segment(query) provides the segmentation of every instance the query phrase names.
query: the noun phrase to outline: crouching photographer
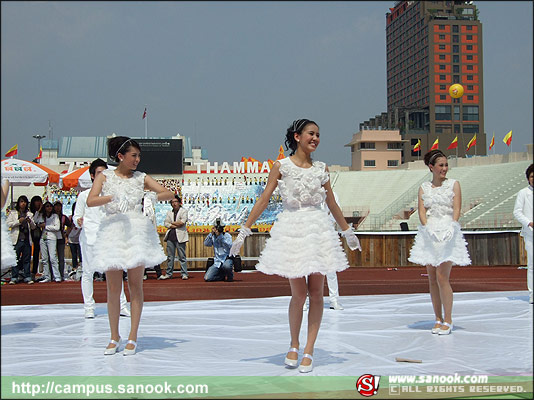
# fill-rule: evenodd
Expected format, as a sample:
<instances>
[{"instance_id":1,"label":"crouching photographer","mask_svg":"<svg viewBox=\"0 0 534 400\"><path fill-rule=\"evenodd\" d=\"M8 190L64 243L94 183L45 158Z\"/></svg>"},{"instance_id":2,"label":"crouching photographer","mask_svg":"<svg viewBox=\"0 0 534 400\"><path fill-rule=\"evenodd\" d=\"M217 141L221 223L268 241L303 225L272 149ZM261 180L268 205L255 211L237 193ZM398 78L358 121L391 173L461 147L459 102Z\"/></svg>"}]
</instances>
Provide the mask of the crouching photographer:
<instances>
[{"instance_id":1,"label":"crouching photographer","mask_svg":"<svg viewBox=\"0 0 534 400\"><path fill-rule=\"evenodd\" d=\"M230 258L229 254L232 244L232 236L228 233L224 232L225 226L221 224L221 220L217 217L215 226L212 227L212 231L208 234L203 245L214 248L214 257L209 259L207 269L204 278L205 281L225 281L233 282L234 266L234 261L236 267L240 267L240 259L236 260L234 257Z\"/></svg>"}]
</instances>

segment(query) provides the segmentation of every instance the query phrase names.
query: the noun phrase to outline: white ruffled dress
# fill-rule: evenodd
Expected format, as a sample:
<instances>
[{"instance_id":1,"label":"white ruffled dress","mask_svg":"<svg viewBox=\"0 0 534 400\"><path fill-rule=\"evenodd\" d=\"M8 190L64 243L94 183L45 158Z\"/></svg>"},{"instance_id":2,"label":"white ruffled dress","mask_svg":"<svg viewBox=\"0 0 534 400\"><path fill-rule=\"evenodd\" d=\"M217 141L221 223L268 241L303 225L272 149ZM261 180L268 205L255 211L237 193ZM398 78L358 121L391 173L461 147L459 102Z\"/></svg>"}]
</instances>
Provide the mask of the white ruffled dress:
<instances>
[{"instance_id":1,"label":"white ruffled dress","mask_svg":"<svg viewBox=\"0 0 534 400\"><path fill-rule=\"evenodd\" d=\"M456 181L453 179L446 179L440 187L432 187L431 182L424 182L421 186L423 191L422 198L426 210L427 222L426 226L419 225L414 244L411 249L408 261L421 265L431 265L436 267L445 262L451 261L455 265L464 266L472 264L467 248L467 243L461 231L461 227L459 223L453 220L453 201L454 195L453 186ZM429 230L433 232L440 238L446 238L439 241L429 234ZM447 232L452 227L452 237L447 241Z\"/></svg>"},{"instance_id":2,"label":"white ruffled dress","mask_svg":"<svg viewBox=\"0 0 534 400\"><path fill-rule=\"evenodd\" d=\"M17 260L16 256L12 242L10 233L7 227L6 220L2 214L1 221L1 270L4 271L17 264Z\"/></svg>"},{"instance_id":3,"label":"white ruffled dress","mask_svg":"<svg viewBox=\"0 0 534 400\"><path fill-rule=\"evenodd\" d=\"M98 272L105 272L109 270L126 270L141 266L151 267L167 260L154 225L148 217L142 213L142 201L144 194L144 181L146 174L135 170L131 178L121 178L112 170L106 169L103 173L107 179L103 184L101 196L121 194L126 197L128 205L126 212L120 212L117 202L110 202L103 206L105 213L100 223L94 248L92 270Z\"/></svg>"},{"instance_id":4,"label":"white ruffled dress","mask_svg":"<svg viewBox=\"0 0 534 400\"><path fill-rule=\"evenodd\" d=\"M10 234L4 215L2 215L0 224L1 228L0 235L1 233L1 270L4 271L17 264L17 260ZM2 187L6 181L4 177L1 181Z\"/></svg>"},{"instance_id":5,"label":"white ruffled dress","mask_svg":"<svg viewBox=\"0 0 534 400\"><path fill-rule=\"evenodd\" d=\"M329 179L329 175L323 162L314 161L312 168L303 168L296 166L288 157L279 161L281 165L280 170L281 178L278 182L278 186L282 200L284 209L278 216L270 232L270 236L266 241L265 247L260 256L256 269L270 276L274 274L288 278L294 278L305 277L314 273L319 273L325 275L331 272L346 270L349 266L338 235L327 212L321 207L326 198L326 190L322 187Z\"/></svg>"}]
</instances>

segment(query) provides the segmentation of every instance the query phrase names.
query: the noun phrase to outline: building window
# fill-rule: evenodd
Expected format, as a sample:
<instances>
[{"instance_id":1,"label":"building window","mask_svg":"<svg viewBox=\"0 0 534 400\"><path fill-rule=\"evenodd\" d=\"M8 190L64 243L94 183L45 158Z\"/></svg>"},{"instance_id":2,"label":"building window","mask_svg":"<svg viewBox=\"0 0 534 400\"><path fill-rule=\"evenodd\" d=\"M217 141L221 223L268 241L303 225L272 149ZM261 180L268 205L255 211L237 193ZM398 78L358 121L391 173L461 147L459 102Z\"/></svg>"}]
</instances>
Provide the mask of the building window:
<instances>
[{"instance_id":1,"label":"building window","mask_svg":"<svg viewBox=\"0 0 534 400\"><path fill-rule=\"evenodd\" d=\"M456 124L454 126L454 132L455 134L459 134L460 132L460 125Z\"/></svg>"},{"instance_id":2,"label":"building window","mask_svg":"<svg viewBox=\"0 0 534 400\"><path fill-rule=\"evenodd\" d=\"M439 65L439 70L445 70L446 68L446 66L442 64Z\"/></svg>"},{"instance_id":3,"label":"building window","mask_svg":"<svg viewBox=\"0 0 534 400\"><path fill-rule=\"evenodd\" d=\"M388 167L397 167L399 165L399 161L397 160L388 160Z\"/></svg>"},{"instance_id":4,"label":"building window","mask_svg":"<svg viewBox=\"0 0 534 400\"><path fill-rule=\"evenodd\" d=\"M463 127L463 133L478 133L479 131L479 125L468 125L464 124Z\"/></svg>"},{"instance_id":5,"label":"building window","mask_svg":"<svg viewBox=\"0 0 534 400\"><path fill-rule=\"evenodd\" d=\"M453 63L459 63L459 55L453 55Z\"/></svg>"},{"instance_id":6,"label":"building window","mask_svg":"<svg viewBox=\"0 0 534 400\"><path fill-rule=\"evenodd\" d=\"M446 95L440 95L440 100L446 100Z\"/></svg>"},{"instance_id":7,"label":"building window","mask_svg":"<svg viewBox=\"0 0 534 400\"><path fill-rule=\"evenodd\" d=\"M453 75L453 83L458 83L460 82L460 78L459 75Z\"/></svg>"},{"instance_id":8,"label":"building window","mask_svg":"<svg viewBox=\"0 0 534 400\"><path fill-rule=\"evenodd\" d=\"M441 34L439 36L439 40L445 40L445 35Z\"/></svg>"},{"instance_id":9,"label":"building window","mask_svg":"<svg viewBox=\"0 0 534 400\"><path fill-rule=\"evenodd\" d=\"M460 71L459 65L453 65L453 73L459 73Z\"/></svg>"},{"instance_id":10,"label":"building window","mask_svg":"<svg viewBox=\"0 0 534 400\"><path fill-rule=\"evenodd\" d=\"M466 60L472 61L473 59L473 55L467 55L466 58Z\"/></svg>"},{"instance_id":11,"label":"building window","mask_svg":"<svg viewBox=\"0 0 534 400\"><path fill-rule=\"evenodd\" d=\"M472 51L473 49L473 45L467 45L466 48L468 51Z\"/></svg>"},{"instance_id":12,"label":"building window","mask_svg":"<svg viewBox=\"0 0 534 400\"><path fill-rule=\"evenodd\" d=\"M467 85L467 90L473 90L474 88L474 86L472 85Z\"/></svg>"},{"instance_id":13,"label":"building window","mask_svg":"<svg viewBox=\"0 0 534 400\"><path fill-rule=\"evenodd\" d=\"M467 75L466 79L470 81L474 80L473 79L473 75Z\"/></svg>"},{"instance_id":14,"label":"building window","mask_svg":"<svg viewBox=\"0 0 534 400\"><path fill-rule=\"evenodd\" d=\"M453 111L454 112L453 119L459 121L460 119L460 106L454 106Z\"/></svg>"},{"instance_id":15,"label":"building window","mask_svg":"<svg viewBox=\"0 0 534 400\"><path fill-rule=\"evenodd\" d=\"M440 90L446 90L446 85L441 85L439 86Z\"/></svg>"},{"instance_id":16,"label":"building window","mask_svg":"<svg viewBox=\"0 0 534 400\"><path fill-rule=\"evenodd\" d=\"M473 68L473 65L467 65L466 68L467 70L471 70L472 72Z\"/></svg>"},{"instance_id":17,"label":"building window","mask_svg":"<svg viewBox=\"0 0 534 400\"><path fill-rule=\"evenodd\" d=\"M479 119L479 107L477 106L463 106L463 120L466 121L478 121Z\"/></svg>"},{"instance_id":18,"label":"building window","mask_svg":"<svg viewBox=\"0 0 534 400\"><path fill-rule=\"evenodd\" d=\"M364 160L364 167L374 167L376 166L375 161L376 160Z\"/></svg>"},{"instance_id":19,"label":"building window","mask_svg":"<svg viewBox=\"0 0 534 400\"><path fill-rule=\"evenodd\" d=\"M458 33L459 31L459 26L457 25L453 25L452 28L452 32L454 33Z\"/></svg>"},{"instance_id":20,"label":"building window","mask_svg":"<svg viewBox=\"0 0 534 400\"><path fill-rule=\"evenodd\" d=\"M453 53L459 53L459 45L453 45Z\"/></svg>"},{"instance_id":21,"label":"building window","mask_svg":"<svg viewBox=\"0 0 534 400\"><path fill-rule=\"evenodd\" d=\"M450 125L446 125L436 124L435 129L435 133L438 134L450 134L451 132L451 127Z\"/></svg>"},{"instance_id":22,"label":"building window","mask_svg":"<svg viewBox=\"0 0 534 400\"><path fill-rule=\"evenodd\" d=\"M375 142L360 142L359 144L359 148L362 149L375 149Z\"/></svg>"},{"instance_id":23,"label":"building window","mask_svg":"<svg viewBox=\"0 0 534 400\"><path fill-rule=\"evenodd\" d=\"M445 58L445 55L439 55L439 60L445 60L446 56Z\"/></svg>"},{"instance_id":24,"label":"building window","mask_svg":"<svg viewBox=\"0 0 534 400\"><path fill-rule=\"evenodd\" d=\"M445 25L438 25L440 31L441 30L445 30Z\"/></svg>"},{"instance_id":25,"label":"building window","mask_svg":"<svg viewBox=\"0 0 534 400\"><path fill-rule=\"evenodd\" d=\"M451 120L451 106L449 105L441 105L439 106L435 106L435 119L438 120ZM477 112L477 117L478 115L478 111ZM478 110L478 106L477 109Z\"/></svg>"},{"instance_id":26,"label":"building window","mask_svg":"<svg viewBox=\"0 0 534 400\"><path fill-rule=\"evenodd\" d=\"M466 35L466 39L469 40L473 40L473 35Z\"/></svg>"},{"instance_id":27,"label":"building window","mask_svg":"<svg viewBox=\"0 0 534 400\"><path fill-rule=\"evenodd\" d=\"M445 50L445 45L439 45L439 49L441 50Z\"/></svg>"},{"instance_id":28,"label":"building window","mask_svg":"<svg viewBox=\"0 0 534 400\"><path fill-rule=\"evenodd\" d=\"M466 30L472 30L472 26L471 25L467 25L469 26L466 26Z\"/></svg>"},{"instance_id":29,"label":"building window","mask_svg":"<svg viewBox=\"0 0 534 400\"><path fill-rule=\"evenodd\" d=\"M446 79L446 76L444 75L439 75L439 79L443 81L444 80Z\"/></svg>"},{"instance_id":30,"label":"building window","mask_svg":"<svg viewBox=\"0 0 534 400\"><path fill-rule=\"evenodd\" d=\"M390 150L402 150L403 146L403 143L399 142L391 142L387 143L387 149Z\"/></svg>"},{"instance_id":31,"label":"building window","mask_svg":"<svg viewBox=\"0 0 534 400\"><path fill-rule=\"evenodd\" d=\"M459 41L459 36L457 35L453 35L453 43L458 43Z\"/></svg>"},{"instance_id":32,"label":"building window","mask_svg":"<svg viewBox=\"0 0 534 400\"><path fill-rule=\"evenodd\" d=\"M474 100L474 96L472 95L467 95L467 100Z\"/></svg>"}]
</instances>

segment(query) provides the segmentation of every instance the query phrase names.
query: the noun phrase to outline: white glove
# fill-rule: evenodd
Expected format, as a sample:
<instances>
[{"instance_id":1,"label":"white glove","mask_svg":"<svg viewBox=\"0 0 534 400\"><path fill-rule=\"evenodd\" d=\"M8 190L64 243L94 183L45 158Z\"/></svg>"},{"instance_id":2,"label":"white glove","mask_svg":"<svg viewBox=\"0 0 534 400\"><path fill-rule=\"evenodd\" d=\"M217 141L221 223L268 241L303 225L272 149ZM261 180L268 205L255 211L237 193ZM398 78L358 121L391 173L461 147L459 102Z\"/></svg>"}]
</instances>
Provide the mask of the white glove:
<instances>
[{"instance_id":1,"label":"white glove","mask_svg":"<svg viewBox=\"0 0 534 400\"><path fill-rule=\"evenodd\" d=\"M158 200L157 199L157 193L150 191L146 193L145 193L143 201L143 214L148 217L152 219L155 215L154 208Z\"/></svg>"},{"instance_id":2,"label":"white glove","mask_svg":"<svg viewBox=\"0 0 534 400\"><path fill-rule=\"evenodd\" d=\"M349 227L349 228L341 233L345 238L347 243L347 244L351 250L362 250L359 239L358 238L352 229L352 227Z\"/></svg>"},{"instance_id":3,"label":"white glove","mask_svg":"<svg viewBox=\"0 0 534 400\"><path fill-rule=\"evenodd\" d=\"M246 237L250 236L253 232L248 228L244 226L243 226L239 229L239 233L236 239L233 243L229 254L230 257L238 255Z\"/></svg>"},{"instance_id":4,"label":"white glove","mask_svg":"<svg viewBox=\"0 0 534 400\"><path fill-rule=\"evenodd\" d=\"M451 225L445 229L441 230L437 230L429 229L427 225L426 229L431 239L438 242L445 242L451 240L453 236L454 232L454 227L455 226Z\"/></svg>"},{"instance_id":5,"label":"white glove","mask_svg":"<svg viewBox=\"0 0 534 400\"><path fill-rule=\"evenodd\" d=\"M113 195L111 203L109 203L109 209L114 211L118 211L122 213L126 213L128 210L128 201L125 193L118 193Z\"/></svg>"}]
</instances>

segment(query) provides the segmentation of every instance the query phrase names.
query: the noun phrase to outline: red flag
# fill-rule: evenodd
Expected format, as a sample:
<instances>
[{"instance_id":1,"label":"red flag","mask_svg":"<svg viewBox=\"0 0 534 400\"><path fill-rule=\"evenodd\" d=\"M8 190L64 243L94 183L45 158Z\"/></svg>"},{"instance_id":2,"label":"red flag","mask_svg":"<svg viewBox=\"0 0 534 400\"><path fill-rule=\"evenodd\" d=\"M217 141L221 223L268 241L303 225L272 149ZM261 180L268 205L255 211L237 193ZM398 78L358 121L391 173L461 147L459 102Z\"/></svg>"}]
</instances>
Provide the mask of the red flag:
<instances>
[{"instance_id":1,"label":"red flag","mask_svg":"<svg viewBox=\"0 0 534 400\"><path fill-rule=\"evenodd\" d=\"M146 118L147 112L147 110L145 106L144 112L142 118L142 119Z\"/></svg>"},{"instance_id":2,"label":"red flag","mask_svg":"<svg viewBox=\"0 0 534 400\"><path fill-rule=\"evenodd\" d=\"M476 145L476 133L471 140L469 142L467 146L466 152L467 151L473 146Z\"/></svg>"},{"instance_id":3,"label":"red flag","mask_svg":"<svg viewBox=\"0 0 534 400\"><path fill-rule=\"evenodd\" d=\"M434 143L430 149L431 150L437 150L439 147L439 138L437 138Z\"/></svg>"},{"instance_id":4,"label":"red flag","mask_svg":"<svg viewBox=\"0 0 534 400\"><path fill-rule=\"evenodd\" d=\"M9 149L7 153L5 153L5 157L14 157L18 152L18 146L17 144L15 145Z\"/></svg>"},{"instance_id":5,"label":"red flag","mask_svg":"<svg viewBox=\"0 0 534 400\"><path fill-rule=\"evenodd\" d=\"M458 147L458 137L456 136L447 149L454 149Z\"/></svg>"},{"instance_id":6,"label":"red flag","mask_svg":"<svg viewBox=\"0 0 534 400\"><path fill-rule=\"evenodd\" d=\"M495 141L494 143L494 132L492 138L492 139L490 143L489 147L490 151L494 145Z\"/></svg>"},{"instance_id":7,"label":"red flag","mask_svg":"<svg viewBox=\"0 0 534 400\"><path fill-rule=\"evenodd\" d=\"M36 156L36 160L41 159L42 157L42 147L40 147L40 151L37 157Z\"/></svg>"}]
</instances>

